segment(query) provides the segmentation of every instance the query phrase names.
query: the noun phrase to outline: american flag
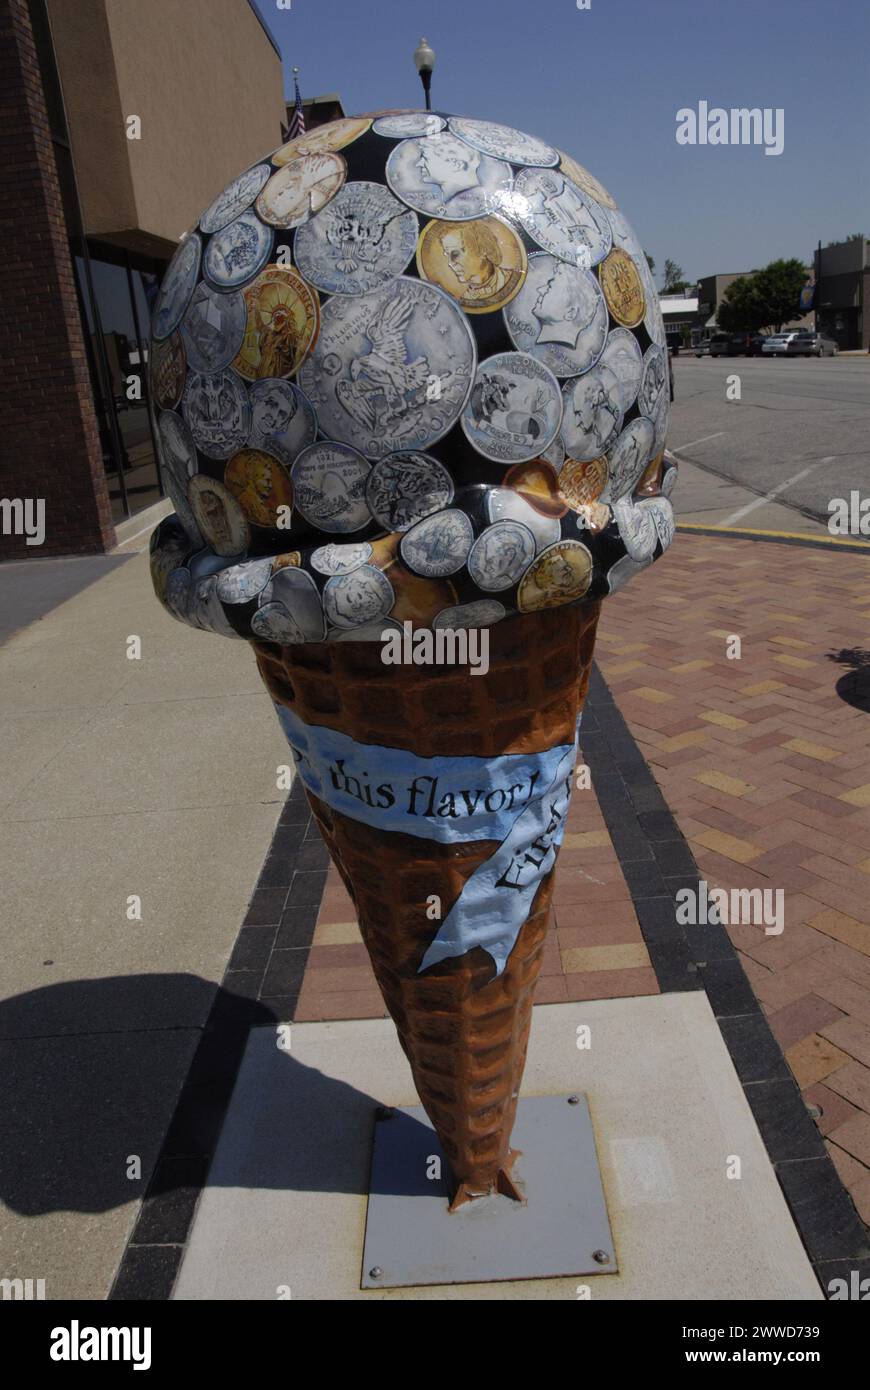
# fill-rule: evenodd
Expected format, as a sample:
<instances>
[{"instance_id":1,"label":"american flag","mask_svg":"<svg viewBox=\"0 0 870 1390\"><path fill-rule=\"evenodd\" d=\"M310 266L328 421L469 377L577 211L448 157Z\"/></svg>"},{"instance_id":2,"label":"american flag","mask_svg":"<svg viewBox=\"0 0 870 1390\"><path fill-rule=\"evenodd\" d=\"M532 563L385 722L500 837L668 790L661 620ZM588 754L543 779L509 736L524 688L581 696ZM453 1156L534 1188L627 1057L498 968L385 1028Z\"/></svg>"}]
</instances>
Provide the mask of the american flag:
<instances>
[{"instance_id":1,"label":"american flag","mask_svg":"<svg viewBox=\"0 0 870 1390\"><path fill-rule=\"evenodd\" d=\"M288 140L292 140L305 133L305 125L302 101L299 89L297 73L299 69L294 69L295 103L288 130Z\"/></svg>"}]
</instances>

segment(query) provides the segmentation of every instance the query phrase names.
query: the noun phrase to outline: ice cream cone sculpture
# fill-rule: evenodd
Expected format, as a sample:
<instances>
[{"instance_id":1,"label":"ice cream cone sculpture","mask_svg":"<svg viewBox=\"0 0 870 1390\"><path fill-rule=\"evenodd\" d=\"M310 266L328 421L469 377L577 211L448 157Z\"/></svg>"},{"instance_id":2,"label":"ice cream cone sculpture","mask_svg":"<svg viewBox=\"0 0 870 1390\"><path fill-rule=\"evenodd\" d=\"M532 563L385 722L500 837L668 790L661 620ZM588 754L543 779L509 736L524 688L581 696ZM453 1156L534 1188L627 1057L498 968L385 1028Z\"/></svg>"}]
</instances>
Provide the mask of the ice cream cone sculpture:
<instances>
[{"instance_id":1,"label":"ice cream cone sculpture","mask_svg":"<svg viewBox=\"0 0 870 1390\"><path fill-rule=\"evenodd\" d=\"M493 1191L518 1196L510 1142L559 849L575 775L577 735L601 601L659 557L672 541L674 464L667 453L668 363L659 303L641 245L606 189L571 157L525 132L486 121L409 110L342 119L297 138L245 171L207 207L169 265L153 313L150 374L164 484L177 508L152 537L152 577L159 599L179 621L252 643L322 835L356 905L361 933L418 1089L451 1167L452 1206Z\"/></svg>"}]
</instances>

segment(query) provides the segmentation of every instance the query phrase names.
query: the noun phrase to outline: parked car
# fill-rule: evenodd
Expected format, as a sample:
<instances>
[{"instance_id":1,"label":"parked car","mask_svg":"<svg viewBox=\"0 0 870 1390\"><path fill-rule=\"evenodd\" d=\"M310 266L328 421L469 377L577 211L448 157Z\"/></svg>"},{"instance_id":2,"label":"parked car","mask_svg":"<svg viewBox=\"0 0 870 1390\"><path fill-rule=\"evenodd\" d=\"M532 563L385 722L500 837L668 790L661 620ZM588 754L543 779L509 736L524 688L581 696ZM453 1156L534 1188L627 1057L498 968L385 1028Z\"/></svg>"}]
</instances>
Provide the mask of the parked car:
<instances>
[{"instance_id":1,"label":"parked car","mask_svg":"<svg viewBox=\"0 0 870 1390\"><path fill-rule=\"evenodd\" d=\"M793 342L800 334L796 331L787 331L771 335L762 346L762 353L767 356L788 355L796 355L796 349L792 346Z\"/></svg>"},{"instance_id":2,"label":"parked car","mask_svg":"<svg viewBox=\"0 0 870 1390\"><path fill-rule=\"evenodd\" d=\"M699 358L705 355L710 355L710 344L709 340L706 340L695 344L694 349L695 356Z\"/></svg>"},{"instance_id":3,"label":"parked car","mask_svg":"<svg viewBox=\"0 0 870 1390\"><path fill-rule=\"evenodd\" d=\"M817 356L817 357L838 355L839 347L835 340L817 332L808 331L797 334L790 351L794 353Z\"/></svg>"},{"instance_id":4,"label":"parked car","mask_svg":"<svg viewBox=\"0 0 870 1390\"><path fill-rule=\"evenodd\" d=\"M709 349L711 357L732 355L729 352L731 335L724 333L716 333L711 336Z\"/></svg>"},{"instance_id":5,"label":"parked car","mask_svg":"<svg viewBox=\"0 0 870 1390\"><path fill-rule=\"evenodd\" d=\"M760 334L752 334L750 340L750 345L746 352L748 356L760 355L763 350L764 344L767 340L768 335Z\"/></svg>"}]
</instances>

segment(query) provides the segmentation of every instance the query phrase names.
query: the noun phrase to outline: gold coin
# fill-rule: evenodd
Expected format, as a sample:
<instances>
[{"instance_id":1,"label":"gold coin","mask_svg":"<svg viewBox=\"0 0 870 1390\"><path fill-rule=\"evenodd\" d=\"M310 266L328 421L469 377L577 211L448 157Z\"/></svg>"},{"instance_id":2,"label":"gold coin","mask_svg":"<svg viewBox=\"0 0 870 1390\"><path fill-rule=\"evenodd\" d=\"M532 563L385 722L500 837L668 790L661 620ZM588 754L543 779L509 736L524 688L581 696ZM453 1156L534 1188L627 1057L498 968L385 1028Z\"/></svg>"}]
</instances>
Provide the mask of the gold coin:
<instances>
[{"instance_id":1,"label":"gold coin","mask_svg":"<svg viewBox=\"0 0 870 1390\"><path fill-rule=\"evenodd\" d=\"M176 330L162 341L153 341L151 347L150 375L151 393L154 402L159 409L173 409L180 399L186 375L186 360L181 334Z\"/></svg>"},{"instance_id":2,"label":"gold coin","mask_svg":"<svg viewBox=\"0 0 870 1390\"><path fill-rule=\"evenodd\" d=\"M250 522L263 527L277 527L279 507L293 508L293 486L290 478L279 461L264 451L253 448L239 450L226 465L224 480Z\"/></svg>"},{"instance_id":3,"label":"gold coin","mask_svg":"<svg viewBox=\"0 0 870 1390\"><path fill-rule=\"evenodd\" d=\"M320 323L318 294L293 269L268 266L243 292L247 313L246 330L242 345L231 366L247 380L293 376L317 340Z\"/></svg>"},{"instance_id":4,"label":"gold coin","mask_svg":"<svg viewBox=\"0 0 870 1390\"><path fill-rule=\"evenodd\" d=\"M560 157L560 170L565 174L580 188L598 202L612 209L616 209L617 205L614 199L598 180L587 170L570 156L558 150Z\"/></svg>"},{"instance_id":5,"label":"gold coin","mask_svg":"<svg viewBox=\"0 0 870 1390\"><path fill-rule=\"evenodd\" d=\"M583 543L571 540L562 540L544 549L527 569L520 582L518 593L518 607L521 612L531 612L575 602L588 590L591 580L593 562L591 552Z\"/></svg>"},{"instance_id":6,"label":"gold coin","mask_svg":"<svg viewBox=\"0 0 870 1390\"><path fill-rule=\"evenodd\" d=\"M270 225L290 229L304 224L327 204L345 183L347 164L341 155L330 152L301 155L280 168L268 181L256 200L256 209L261 218Z\"/></svg>"},{"instance_id":7,"label":"gold coin","mask_svg":"<svg viewBox=\"0 0 870 1390\"><path fill-rule=\"evenodd\" d=\"M560 494L559 479L553 466L545 459L539 458L528 462L514 465L507 472L504 479L504 485L519 492L534 509L543 515L558 518L566 514L567 510L564 500Z\"/></svg>"},{"instance_id":8,"label":"gold coin","mask_svg":"<svg viewBox=\"0 0 870 1390\"><path fill-rule=\"evenodd\" d=\"M272 563L271 572L273 575L281 569L285 567L297 567L301 565L302 556L300 551L290 551L274 557Z\"/></svg>"},{"instance_id":9,"label":"gold coin","mask_svg":"<svg viewBox=\"0 0 870 1390\"><path fill-rule=\"evenodd\" d=\"M278 167L283 166L300 156L320 153L337 151L355 140L369 129L372 120L361 117L353 117L336 120L302 135L282 146L271 155L271 162Z\"/></svg>"},{"instance_id":10,"label":"gold coin","mask_svg":"<svg viewBox=\"0 0 870 1390\"><path fill-rule=\"evenodd\" d=\"M651 496L658 495L661 491L661 483L663 467L664 450L650 462L640 479L634 491L634 495Z\"/></svg>"},{"instance_id":11,"label":"gold coin","mask_svg":"<svg viewBox=\"0 0 870 1390\"><path fill-rule=\"evenodd\" d=\"M645 301L643 288L639 273L631 257L622 248L614 247L603 262L598 267L599 280L612 316L618 323L628 328L636 327L643 319L645 311Z\"/></svg>"},{"instance_id":12,"label":"gold coin","mask_svg":"<svg viewBox=\"0 0 870 1390\"><path fill-rule=\"evenodd\" d=\"M566 459L558 478L560 491L571 509L576 510L597 500L609 479L606 458L600 457L589 461L581 461Z\"/></svg>"},{"instance_id":13,"label":"gold coin","mask_svg":"<svg viewBox=\"0 0 870 1390\"><path fill-rule=\"evenodd\" d=\"M493 312L511 301L521 288L527 272L527 258L525 248L514 230L493 215L462 222L433 220L424 227L418 241L416 259L420 276L444 290L469 314Z\"/></svg>"},{"instance_id":14,"label":"gold coin","mask_svg":"<svg viewBox=\"0 0 870 1390\"><path fill-rule=\"evenodd\" d=\"M609 525L611 518L611 511L607 505L596 502L586 503L577 508L578 518L582 518L585 527L592 533L600 533Z\"/></svg>"},{"instance_id":15,"label":"gold coin","mask_svg":"<svg viewBox=\"0 0 870 1390\"><path fill-rule=\"evenodd\" d=\"M389 615L398 622L411 621L416 626L430 626L433 618L444 607L457 603L457 592L451 581L443 579L437 580L424 578L411 573L400 559L399 547L402 537L397 533L390 533L371 542L372 552L369 563L387 574L396 598Z\"/></svg>"}]
</instances>

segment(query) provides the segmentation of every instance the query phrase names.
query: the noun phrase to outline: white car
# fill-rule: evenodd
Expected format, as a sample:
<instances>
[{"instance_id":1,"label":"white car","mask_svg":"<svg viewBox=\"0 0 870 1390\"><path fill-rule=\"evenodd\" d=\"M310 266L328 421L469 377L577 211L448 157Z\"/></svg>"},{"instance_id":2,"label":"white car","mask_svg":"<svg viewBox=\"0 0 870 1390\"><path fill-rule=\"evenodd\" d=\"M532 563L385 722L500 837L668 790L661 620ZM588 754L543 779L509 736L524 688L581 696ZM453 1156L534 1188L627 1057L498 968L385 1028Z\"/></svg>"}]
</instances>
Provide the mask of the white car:
<instances>
[{"instance_id":1,"label":"white car","mask_svg":"<svg viewBox=\"0 0 870 1390\"><path fill-rule=\"evenodd\" d=\"M798 337L798 330L771 335L762 345L762 355L789 355L790 344Z\"/></svg>"}]
</instances>

